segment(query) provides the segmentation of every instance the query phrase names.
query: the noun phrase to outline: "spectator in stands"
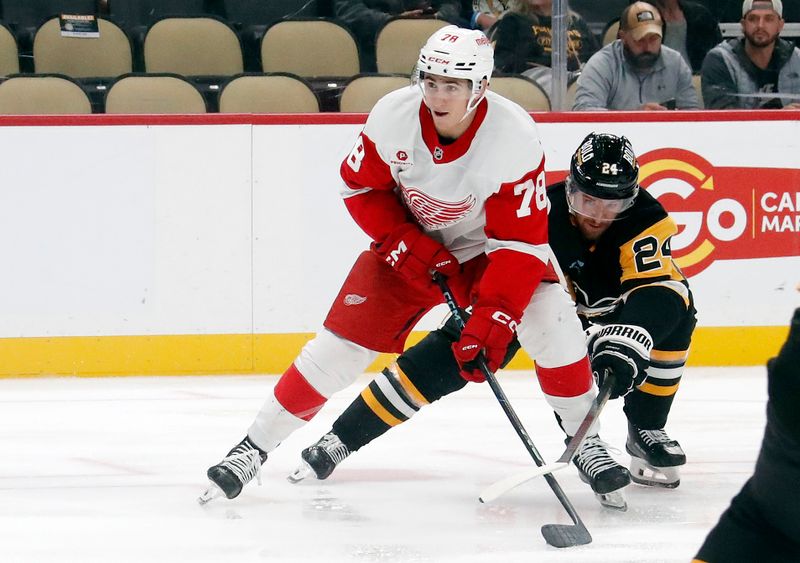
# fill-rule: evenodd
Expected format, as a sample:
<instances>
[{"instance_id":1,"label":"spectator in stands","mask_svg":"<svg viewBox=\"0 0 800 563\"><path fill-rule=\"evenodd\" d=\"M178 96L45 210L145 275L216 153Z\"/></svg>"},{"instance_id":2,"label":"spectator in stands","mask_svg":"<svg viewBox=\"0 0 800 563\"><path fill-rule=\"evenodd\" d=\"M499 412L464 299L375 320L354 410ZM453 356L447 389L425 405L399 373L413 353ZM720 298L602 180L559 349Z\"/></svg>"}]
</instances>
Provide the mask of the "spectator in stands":
<instances>
[{"instance_id":1,"label":"spectator in stands","mask_svg":"<svg viewBox=\"0 0 800 563\"><path fill-rule=\"evenodd\" d=\"M577 81L576 97L573 110L636 110L699 109L698 97L692 83L691 69L677 51L662 45L663 23L659 12L653 5L643 2L636 2L624 8L620 21L620 38L604 47L589 59Z\"/></svg>"},{"instance_id":2,"label":"spectator in stands","mask_svg":"<svg viewBox=\"0 0 800 563\"><path fill-rule=\"evenodd\" d=\"M600 39L600 35L604 27L610 22L618 19L620 13L627 5L631 3L629 0L568 0L569 7L580 13L585 20L591 25L597 25L593 29Z\"/></svg>"},{"instance_id":3,"label":"spectator in stands","mask_svg":"<svg viewBox=\"0 0 800 563\"><path fill-rule=\"evenodd\" d=\"M700 0L703 4L707 6L720 22L730 23L739 21L741 14L741 0ZM794 1L788 1L784 7L783 13L783 17L786 22L800 22L800 2Z\"/></svg>"},{"instance_id":4,"label":"spectator in stands","mask_svg":"<svg viewBox=\"0 0 800 563\"><path fill-rule=\"evenodd\" d=\"M486 32L493 26L501 15L507 11L510 0L473 0L472 7L471 21L470 21L472 29L479 29Z\"/></svg>"},{"instance_id":5,"label":"spectator in stands","mask_svg":"<svg viewBox=\"0 0 800 563\"><path fill-rule=\"evenodd\" d=\"M781 0L745 0L743 4L741 24L744 36L723 42L708 53L702 66L702 90L705 106L711 109L800 108L800 49L779 37L784 25Z\"/></svg>"},{"instance_id":6,"label":"spectator in stands","mask_svg":"<svg viewBox=\"0 0 800 563\"><path fill-rule=\"evenodd\" d=\"M383 25L392 18L399 17L412 18L433 17L451 22L462 27L467 27L467 23L461 18L461 0L334 0L334 10L335 18L348 27L354 34L360 47L362 71L371 72L376 70L375 57L375 46L377 34Z\"/></svg>"},{"instance_id":7,"label":"spectator in stands","mask_svg":"<svg viewBox=\"0 0 800 563\"><path fill-rule=\"evenodd\" d=\"M495 43L495 67L498 71L510 73L520 73L538 66L550 67L552 48L552 0L509 0L508 10L499 18L489 33L489 39ZM599 48L598 42L585 21L575 12L570 10L568 16L567 62L569 71L579 70L582 66Z\"/></svg>"},{"instance_id":8,"label":"spectator in stands","mask_svg":"<svg viewBox=\"0 0 800 563\"><path fill-rule=\"evenodd\" d=\"M658 8L665 24L665 31L662 44L678 51L689 65L694 73L699 73L705 56L711 49L723 40L718 21L706 7L696 2L685 0L652 0L653 5Z\"/></svg>"}]
</instances>

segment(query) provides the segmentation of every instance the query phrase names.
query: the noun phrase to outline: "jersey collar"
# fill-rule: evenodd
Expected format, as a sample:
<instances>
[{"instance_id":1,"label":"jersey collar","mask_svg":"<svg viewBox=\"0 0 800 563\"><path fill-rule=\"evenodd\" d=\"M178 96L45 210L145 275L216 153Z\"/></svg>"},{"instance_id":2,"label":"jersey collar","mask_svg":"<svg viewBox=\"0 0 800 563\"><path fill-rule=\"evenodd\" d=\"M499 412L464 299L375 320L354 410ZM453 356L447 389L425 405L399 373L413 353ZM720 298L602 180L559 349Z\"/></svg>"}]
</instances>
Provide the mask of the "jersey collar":
<instances>
[{"instance_id":1,"label":"jersey collar","mask_svg":"<svg viewBox=\"0 0 800 563\"><path fill-rule=\"evenodd\" d=\"M423 100L420 104L419 115L423 140L433 158L434 163L449 163L461 157L467 152L478 129L486 116L488 103L485 97L475 109L475 117L466 131L452 143L444 145L440 142L429 110Z\"/></svg>"}]
</instances>

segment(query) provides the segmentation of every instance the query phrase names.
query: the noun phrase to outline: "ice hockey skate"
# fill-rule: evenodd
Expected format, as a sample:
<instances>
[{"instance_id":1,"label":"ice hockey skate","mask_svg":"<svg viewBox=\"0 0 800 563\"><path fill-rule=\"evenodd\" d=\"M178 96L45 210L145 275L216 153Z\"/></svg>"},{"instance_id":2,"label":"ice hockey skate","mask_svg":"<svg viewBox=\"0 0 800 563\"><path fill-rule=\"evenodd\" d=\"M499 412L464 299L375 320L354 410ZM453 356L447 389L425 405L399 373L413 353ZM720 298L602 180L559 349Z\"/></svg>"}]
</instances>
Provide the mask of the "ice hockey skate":
<instances>
[{"instance_id":1,"label":"ice hockey skate","mask_svg":"<svg viewBox=\"0 0 800 563\"><path fill-rule=\"evenodd\" d=\"M628 437L626 444L626 450L631 456L631 463L630 468L631 478L635 483L647 486L655 486L669 488L677 488L681 482L678 467L686 463L686 456L679 443L675 440L671 439L663 429L651 430L643 430L629 424Z\"/></svg>"},{"instance_id":2,"label":"ice hockey skate","mask_svg":"<svg viewBox=\"0 0 800 563\"><path fill-rule=\"evenodd\" d=\"M613 509L623 511L627 510L627 503L621 489L631 483L631 477L627 469L615 461L609 453L608 445L596 435L587 437L573 458L573 462L578 470L580 478L592 488L598 500L603 506Z\"/></svg>"},{"instance_id":3,"label":"ice hockey skate","mask_svg":"<svg viewBox=\"0 0 800 563\"><path fill-rule=\"evenodd\" d=\"M313 475L316 479L323 480L327 478L341 461L348 457L351 453L346 445L342 443L336 434L329 432L322 437L318 442L303 450L301 454L301 465L291 474L286 478L292 483L297 483Z\"/></svg>"},{"instance_id":4,"label":"ice hockey skate","mask_svg":"<svg viewBox=\"0 0 800 563\"><path fill-rule=\"evenodd\" d=\"M233 448L220 463L211 467L206 471L209 479L209 485L205 492L198 497L198 502L203 505L220 496L224 496L229 499L233 499L239 495L245 485L255 477L259 485L261 484L260 470L262 465L267 460L267 455L255 446L247 436Z\"/></svg>"}]
</instances>

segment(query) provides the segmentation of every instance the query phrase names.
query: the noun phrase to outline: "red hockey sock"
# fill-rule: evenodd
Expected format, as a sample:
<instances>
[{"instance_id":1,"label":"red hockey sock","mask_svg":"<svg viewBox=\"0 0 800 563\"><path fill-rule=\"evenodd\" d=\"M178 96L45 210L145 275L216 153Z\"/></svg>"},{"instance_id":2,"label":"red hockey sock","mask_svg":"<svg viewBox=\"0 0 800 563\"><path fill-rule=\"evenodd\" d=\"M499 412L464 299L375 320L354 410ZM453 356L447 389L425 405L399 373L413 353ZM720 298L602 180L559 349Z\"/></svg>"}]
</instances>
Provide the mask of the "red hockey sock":
<instances>
[{"instance_id":1,"label":"red hockey sock","mask_svg":"<svg viewBox=\"0 0 800 563\"><path fill-rule=\"evenodd\" d=\"M592 376L588 356L584 356L583 358L571 364L553 368L547 368L536 365L536 371L542 391L547 395L558 397L574 397L586 393L592 387Z\"/></svg>"},{"instance_id":2,"label":"red hockey sock","mask_svg":"<svg viewBox=\"0 0 800 563\"><path fill-rule=\"evenodd\" d=\"M281 377L274 390L275 397L286 410L295 416L303 420L308 421L313 418L326 402L327 398L318 393L307 381L303 375L297 369L293 363Z\"/></svg>"}]
</instances>

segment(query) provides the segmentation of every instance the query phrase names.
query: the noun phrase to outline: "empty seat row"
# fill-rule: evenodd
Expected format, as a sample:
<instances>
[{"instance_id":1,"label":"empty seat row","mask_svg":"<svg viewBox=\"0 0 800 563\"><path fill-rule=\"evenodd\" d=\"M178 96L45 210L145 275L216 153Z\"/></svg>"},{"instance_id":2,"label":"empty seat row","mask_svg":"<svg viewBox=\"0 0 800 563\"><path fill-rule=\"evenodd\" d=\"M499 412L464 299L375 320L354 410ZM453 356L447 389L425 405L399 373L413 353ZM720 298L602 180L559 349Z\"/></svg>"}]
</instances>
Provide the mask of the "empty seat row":
<instances>
[{"instance_id":1,"label":"empty seat row","mask_svg":"<svg viewBox=\"0 0 800 563\"><path fill-rule=\"evenodd\" d=\"M119 76L104 92L102 108L106 113L123 114L200 114L209 111L209 105L201 92L193 82L179 75L166 73L146 74L132 73ZM320 111L319 101L308 83L299 77L287 74L235 76L223 86L218 102L220 111L228 113L310 113ZM11 76L0 84L0 114L20 115L90 114L93 110L91 98L79 82L63 75L52 74Z\"/></svg>"},{"instance_id":2,"label":"empty seat row","mask_svg":"<svg viewBox=\"0 0 800 563\"><path fill-rule=\"evenodd\" d=\"M360 73L360 61L358 48L350 30L330 20L284 20L269 27L260 39L259 52L260 65L257 69L247 68L239 36L231 26L216 18L197 17L193 18L165 18L150 26L143 38L141 67L137 66L131 40L122 29L110 20L97 18L99 37L76 37L64 35L59 18L52 18L39 27L34 36L32 45L33 73L60 73L75 77L110 77L134 71L169 72L190 76L213 75L228 76L246 71L289 72L306 77L347 77ZM411 73L420 49L429 35L446 23L440 20L396 19L387 23L379 33L376 46L378 73ZM19 51L14 36L8 28L0 26L0 76L20 72Z\"/></svg>"},{"instance_id":3,"label":"empty seat row","mask_svg":"<svg viewBox=\"0 0 800 563\"><path fill-rule=\"evenodd\" d=\"M105 92L103 106L105 113L124 114L183 114L206 113L210 108L202 93L192 82L181 76L173 74L134 74L124 75L115 80ZM269 74L245 74L233 77L222 86L216 106L221 113L312 113L321 111L320 101L311 84L300 77L286 73ZM45 75L15 75L0 83L0 115L63 114L87 114L93 111L92 102L80 83L66 76L49 74ZM364 74L352 78L342 90L338 104L339 111L351 113L365 113L370 111L377 100L388 92L411 84L407 75ZM550 109L549 100L543 90L534 81L518 76L500 76L492 79L490 88L515 101L530 111L546 111Z\"/></svg>"},{"instance_id":4,"label":"empty seat row","mask_svg":"<svg viewBox=\"0 0 800 563\"><path fill-rule=\"evenodd\" d=\"M223 17L240 29L255 25L265 26L285 17L332 17L332 0L0 0L0 20L17 32L29 33L48 19L61 13L100 16L109 18L128 31L147 27L159 19L169 16L218 16Z\"/></svg>"}]
</instances>

